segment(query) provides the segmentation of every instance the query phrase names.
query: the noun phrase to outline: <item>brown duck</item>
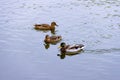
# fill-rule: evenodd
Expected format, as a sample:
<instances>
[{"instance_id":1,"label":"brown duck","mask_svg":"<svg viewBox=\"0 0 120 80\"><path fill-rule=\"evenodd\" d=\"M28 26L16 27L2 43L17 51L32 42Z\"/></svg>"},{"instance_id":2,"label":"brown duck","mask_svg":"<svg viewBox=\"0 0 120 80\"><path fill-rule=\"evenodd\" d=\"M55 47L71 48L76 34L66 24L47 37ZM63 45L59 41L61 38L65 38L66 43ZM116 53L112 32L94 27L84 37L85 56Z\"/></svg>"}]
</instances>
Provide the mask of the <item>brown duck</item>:
<instances>
[{"instance_id":1,"label":"brown duck","mask_svg":"<svg viewBox=\"0 0 120 80\"><path fill-rule=\"evenodd\" d=\"M51 25L47 24L37 24L33 25L36 26L34 28L38 30L54 30L56 25L57 26L59 26L55 23L57 22L51 22Z\"/></svg>"},{"instance_id":2,"label":"brown duck","mask_svg":"<svg viewBox=\"0 0 120 80\"><path fill-rule=\"evenodd\" d=\"M52 36L46 35L44 41L44 42L49 43L56 43L60 41L61 39L62 41L62 37L60 36Z\"/></svg>"}]
</instances>

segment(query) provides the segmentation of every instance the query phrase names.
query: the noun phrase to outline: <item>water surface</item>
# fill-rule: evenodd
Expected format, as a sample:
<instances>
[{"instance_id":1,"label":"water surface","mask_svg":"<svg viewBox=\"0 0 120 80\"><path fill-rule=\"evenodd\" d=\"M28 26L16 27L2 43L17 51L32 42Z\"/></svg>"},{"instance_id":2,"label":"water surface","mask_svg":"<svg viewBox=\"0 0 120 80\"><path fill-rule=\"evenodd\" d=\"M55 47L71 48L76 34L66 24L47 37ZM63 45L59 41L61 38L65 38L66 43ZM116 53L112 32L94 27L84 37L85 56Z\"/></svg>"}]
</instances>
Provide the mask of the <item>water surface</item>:
<instances>
[{"instance_id":1,"label":"water surface","mask_svg":"<svg viewBox=\"0 0 120 80\"><path fill-rule=\"evenodd\" d=\"M120 66L120 37L120 1L118 0L61 0L32 0L11 0L13 1L5 0L1 0L0 3L0 60L0 80L81 80L119 80L120 72L119 68ZM53 20L60 26L56 28L55 35L61 35L64 39L61 41L68 43L68 44L81 43L85 45L84 51L79 54L72 56L68 56L66 55L64 59L62 59L56 55L60 53L58 47L60 43L54 45L50 45L48 49L45 48L43 40L46 34L53 35L50 31L46 32L34 30L33 25L37 23L46 23L50 24Z\"/></svg>"}]
</instances>

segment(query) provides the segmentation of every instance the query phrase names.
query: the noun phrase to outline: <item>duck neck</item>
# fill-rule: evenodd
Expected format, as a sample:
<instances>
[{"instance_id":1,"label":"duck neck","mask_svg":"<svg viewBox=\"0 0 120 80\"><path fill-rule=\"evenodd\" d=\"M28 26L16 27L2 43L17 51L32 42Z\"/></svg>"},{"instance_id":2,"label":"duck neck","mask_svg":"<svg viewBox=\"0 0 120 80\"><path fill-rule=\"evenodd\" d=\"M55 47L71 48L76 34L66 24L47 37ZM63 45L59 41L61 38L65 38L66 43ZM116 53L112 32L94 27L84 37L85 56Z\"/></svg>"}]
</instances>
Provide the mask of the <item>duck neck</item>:
<instances>
[{"instance_id":1,"label":"duck neck","mask_svg":"<svg viewBox=\"0 0 120 80\"><path fill-rule=\"evenodd\" d=\"M50 28L52 29L55 29L55 25L53 24L52 23Z\"/></svg>"},{"instance_id":2,"label":"duck neck","mask_svg":"<svg viewBox=\"0 0 120 80\"><path fill-rule=\"evenodd\" d=\"M62 47L61 50L62 53L65 53L66 52L66 48L64 47Z\"/></svg>"}]
</instances>

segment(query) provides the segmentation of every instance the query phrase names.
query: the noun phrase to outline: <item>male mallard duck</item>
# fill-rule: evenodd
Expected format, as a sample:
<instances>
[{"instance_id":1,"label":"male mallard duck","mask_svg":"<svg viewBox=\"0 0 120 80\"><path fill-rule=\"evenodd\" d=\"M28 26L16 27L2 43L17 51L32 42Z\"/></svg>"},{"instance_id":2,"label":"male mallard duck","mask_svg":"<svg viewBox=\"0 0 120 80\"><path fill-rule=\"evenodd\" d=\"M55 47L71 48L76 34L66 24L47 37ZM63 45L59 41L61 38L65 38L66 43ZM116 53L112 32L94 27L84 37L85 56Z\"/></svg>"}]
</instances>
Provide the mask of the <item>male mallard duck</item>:
<instances>
[{"instance_id":1,"label":"male mallard duck","mask_svg":"<svg viewBox=\"0 0 120 80\"><path fill-rule=\"evenodd\" d=\"M59 26L55 23L57 22L52 22L51 25L47 24L37 24L33 25L35 26L35 29L40 30L54 30L56 25L57 26Z\"/></svg>"},{"instance_id":2,"label":"male mallard duck","mask_svg":"<svg viewBox=\"0 0 120 80\"><path fill-rule=\"evenodd\" d=\"M62 38L61 36L52 36L46 35L44 41L44 42L49 43L55 43L59 42Z\"/></svg>"},{"instance_id":3,"label":"male mallard duck","mask_svg":"<svg viewBox=\"0 0 120 80\"><path fill-rule=\"evenodd\" d=\"M83 44L78 44L70 45L66 45L66 43L62 42L60 45L61 48L60 49L61 52L64 53L69 54L73 54L77 53L82 50L83 50L84 46Z\"/></svg>"}]
</instances>

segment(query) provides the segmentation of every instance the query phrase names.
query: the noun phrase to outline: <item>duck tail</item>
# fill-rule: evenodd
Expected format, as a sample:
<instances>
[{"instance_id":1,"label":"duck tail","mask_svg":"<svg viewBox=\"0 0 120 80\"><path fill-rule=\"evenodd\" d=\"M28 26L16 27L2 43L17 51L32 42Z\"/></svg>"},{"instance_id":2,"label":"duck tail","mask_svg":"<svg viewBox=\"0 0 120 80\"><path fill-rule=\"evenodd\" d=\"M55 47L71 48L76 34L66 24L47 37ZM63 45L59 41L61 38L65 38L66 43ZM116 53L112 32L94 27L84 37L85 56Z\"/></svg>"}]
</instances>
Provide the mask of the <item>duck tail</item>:
<instances>
[{"instance_id":1,"label":"duck tail","mask_svg":"<svg viewBox=\"0 0 120 80\"><path fill-rule=\"evenodd\" d=\"M83 44L79 44L80 49L81 48L85 46Z\"/></svg>"},{"instance_id":2,"label":"duck tail","mask_svg":"<svg viewBox=\"0 0 120 80\"><path fill-rule=\"evenodd\" d=\"M60 37L62 36L58 36L58 39L62 38Z\"/></svg>"},{"instance_id":3,"label":"duck tail","mask_svg":"<svg viewBox=\"0 0 120 80\"><path fill-rule=\"evenodd\" d=\"M82 44L76 44L76 46L80 48L84 47L84 45Z\"/></svg>"}]
</instances>

